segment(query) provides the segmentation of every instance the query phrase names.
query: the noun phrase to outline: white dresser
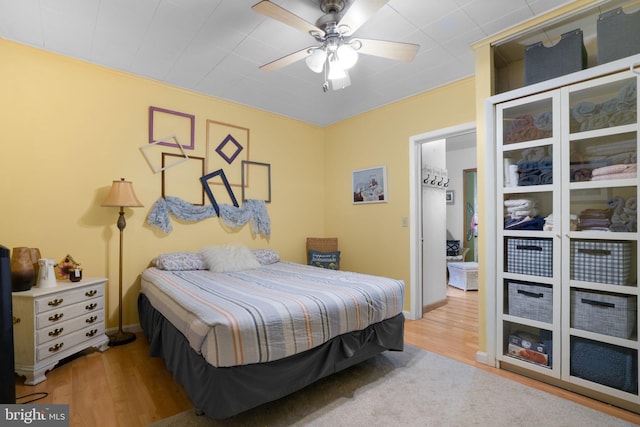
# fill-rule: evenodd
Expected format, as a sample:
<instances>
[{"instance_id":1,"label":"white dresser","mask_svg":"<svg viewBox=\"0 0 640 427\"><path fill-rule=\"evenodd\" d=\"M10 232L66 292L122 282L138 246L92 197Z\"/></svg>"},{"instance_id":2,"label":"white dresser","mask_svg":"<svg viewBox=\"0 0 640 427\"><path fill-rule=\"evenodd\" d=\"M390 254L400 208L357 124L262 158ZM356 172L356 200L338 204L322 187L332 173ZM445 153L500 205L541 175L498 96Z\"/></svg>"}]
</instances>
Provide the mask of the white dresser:
<instances>
[{"instance_id":1,"label":"white dresser","mask_svg":"<svg viewBox=\"0 0 640 427\"><path fill-rule=\"evenodd\" d=\"M104 291L106 278L85 278L80 283L57 282L57 286L45 289L33 288L28 291L12 293L14 325L14 338L15 370L19 375L26 376L25 384L35 385L45 380L45 373L50 370L62 359L90 347L95 347L104 352L108 347L108 338L105 334Z\"/></svg>"}]
</instances>

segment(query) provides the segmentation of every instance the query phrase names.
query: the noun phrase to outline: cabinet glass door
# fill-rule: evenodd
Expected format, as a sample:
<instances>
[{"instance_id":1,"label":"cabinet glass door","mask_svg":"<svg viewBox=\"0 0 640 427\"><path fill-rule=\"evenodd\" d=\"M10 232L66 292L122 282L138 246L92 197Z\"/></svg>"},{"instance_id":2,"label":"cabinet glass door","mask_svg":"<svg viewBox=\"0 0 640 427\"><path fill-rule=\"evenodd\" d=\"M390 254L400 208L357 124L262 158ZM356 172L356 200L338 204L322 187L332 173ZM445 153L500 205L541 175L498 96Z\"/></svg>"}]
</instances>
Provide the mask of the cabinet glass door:
<instances>
[{"instance_id":1,"label":"cabinet glass door","mask_svg":"<svg viewBox=\"0 0 640 427\"><path fill-rule=\"evenodd\" d=\"M553 230L560 227L560 195L556 188L560 180L559 121L559 91L503 103L497 106L498 149L502 157L497 163L498 189L498 210L504 213L498 224L499 235L497 253L504 255L498 269L498 300L503 302L498 324L500 342L499 357L502 362L538 371L544 374L560 377L559 364L554 363L560 350L554 347L554 341L560 342L559 317L560 294L559 283L560 265L556 260L560 254L559 241Z\"/></svg>"},{"instance_id":2,"label":"cabinet glass door","mask_svg":"<svg viewBox=\"0 0 640 427\"><path fill-rule=\"evenodd\" d=\"M637 166L638 139L637 104L637 74L627 72L582 83L563 89L562 106L562 120L569 125L563 129L563 201L563 258L569 261L563 273L563 324L568 326L563 331L563 357L562 377L574 383L626 399L637 400L638 394L638 302L637 267L638 263L637 212L638 189Z\"/></svg>"}]
</instances>

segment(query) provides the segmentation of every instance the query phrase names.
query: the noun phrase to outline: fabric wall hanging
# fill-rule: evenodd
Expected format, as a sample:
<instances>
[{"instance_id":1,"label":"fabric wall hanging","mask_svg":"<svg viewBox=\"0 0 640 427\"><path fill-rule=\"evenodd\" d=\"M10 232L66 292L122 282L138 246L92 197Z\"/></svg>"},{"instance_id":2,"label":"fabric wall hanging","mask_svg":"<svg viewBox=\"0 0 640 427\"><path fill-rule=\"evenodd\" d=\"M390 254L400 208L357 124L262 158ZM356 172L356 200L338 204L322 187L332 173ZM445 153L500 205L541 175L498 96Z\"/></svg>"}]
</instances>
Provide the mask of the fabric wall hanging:
<instances>
[{"instance_id":1,"label":"fabric wall hanging","mask_svg":"<svg viewBox=\"0 0 640 427\"><path fill-rule=\"evenodd\" d=\"M236 229L243 227L246 223L251 223L252 231L255 235L261 235L267 239L271 236L270 221L265 202L261 200L247 200L239 207L232 206L227 204L219 204L219 215L212 205L197 206L176 197L159 198L152 207L147 217L147 223L159 229L168 234L173 230L169 216L170 214L184 221L195 222L209 218L219 216L224 223L229 227Z\"/></svg>"}]
</instances>

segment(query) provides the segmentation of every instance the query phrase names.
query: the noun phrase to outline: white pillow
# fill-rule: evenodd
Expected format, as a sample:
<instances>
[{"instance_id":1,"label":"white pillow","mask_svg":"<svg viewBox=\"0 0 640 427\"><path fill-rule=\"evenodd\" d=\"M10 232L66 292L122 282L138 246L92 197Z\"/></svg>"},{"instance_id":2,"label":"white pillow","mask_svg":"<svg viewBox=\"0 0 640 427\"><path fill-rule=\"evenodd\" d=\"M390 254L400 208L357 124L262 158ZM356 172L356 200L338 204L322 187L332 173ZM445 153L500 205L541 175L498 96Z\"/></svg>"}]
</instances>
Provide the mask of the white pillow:
<instances>
[{"instance_id":1,"label":"white pillow","mask_svg":"<svg viewBox=\"0 0 640 427\"><path fill-rule=\"evenodd\" d=\"M201 254L208 266L210 271L215 272L233 272L251 269L259 268L261 265L251 251L244 245L227 245L207 247L200 250Z\"/></svg>"}]
</instances>

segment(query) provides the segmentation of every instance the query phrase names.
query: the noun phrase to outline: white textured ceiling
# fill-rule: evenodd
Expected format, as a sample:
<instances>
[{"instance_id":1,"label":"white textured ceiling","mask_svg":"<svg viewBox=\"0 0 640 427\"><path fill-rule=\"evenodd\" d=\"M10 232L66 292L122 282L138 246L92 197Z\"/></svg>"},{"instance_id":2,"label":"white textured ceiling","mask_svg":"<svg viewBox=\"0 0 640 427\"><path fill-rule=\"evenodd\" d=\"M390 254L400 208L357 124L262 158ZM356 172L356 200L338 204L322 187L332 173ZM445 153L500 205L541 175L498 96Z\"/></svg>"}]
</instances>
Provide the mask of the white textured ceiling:
<instances>
[{"instance_id":1,"label":"white textured ceiling","mask_svg":"<svg viewBox=\"0 0 640 427\"><path fill-rule=\"evenodd\" d=\"M415 43L421 45L418 54L410 64L364 55L351 71L352 85L343 90L322 92L323 76L309 71L303 60L274 72L260 71L259 66L290 53L317 44L312 37L254 12L250 7L259 0L0 0L0 37L89 62L138 75L322 126L328 125L386 104L474 74L474 59L469 44L571 1L553 0L391 0L355 33L359 37ZM313 24L322 15L317 0L272 0Z\"/></svg>"}]
</instances>

